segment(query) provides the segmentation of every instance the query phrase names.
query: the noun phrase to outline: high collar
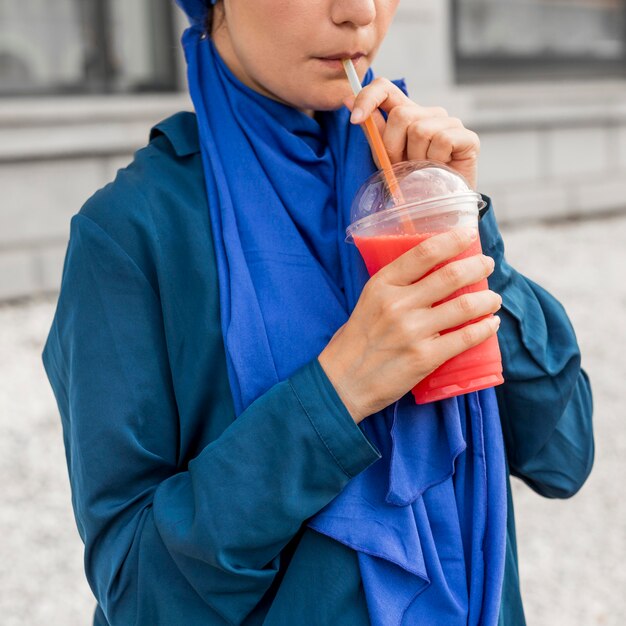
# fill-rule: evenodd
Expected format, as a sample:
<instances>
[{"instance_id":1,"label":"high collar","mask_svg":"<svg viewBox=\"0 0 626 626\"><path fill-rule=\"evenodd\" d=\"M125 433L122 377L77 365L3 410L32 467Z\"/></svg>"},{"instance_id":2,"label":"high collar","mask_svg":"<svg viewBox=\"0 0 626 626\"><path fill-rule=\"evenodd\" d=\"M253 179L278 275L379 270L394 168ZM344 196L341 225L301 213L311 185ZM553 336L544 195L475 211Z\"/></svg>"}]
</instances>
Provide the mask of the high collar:
<instances>
[{"instance_id":1,"label":"high collar","mask_svg":"<svg viewBox=\"0 0 626 626\"><path fill-rule=\"evenodd\" d=\"M196 114L188 111L181 111L163 120L154 126L150 132L150 141L160 135L165 135L170 142L177 156L182 157L190 156L201 152Z\"/></svg>"}]
</instances>

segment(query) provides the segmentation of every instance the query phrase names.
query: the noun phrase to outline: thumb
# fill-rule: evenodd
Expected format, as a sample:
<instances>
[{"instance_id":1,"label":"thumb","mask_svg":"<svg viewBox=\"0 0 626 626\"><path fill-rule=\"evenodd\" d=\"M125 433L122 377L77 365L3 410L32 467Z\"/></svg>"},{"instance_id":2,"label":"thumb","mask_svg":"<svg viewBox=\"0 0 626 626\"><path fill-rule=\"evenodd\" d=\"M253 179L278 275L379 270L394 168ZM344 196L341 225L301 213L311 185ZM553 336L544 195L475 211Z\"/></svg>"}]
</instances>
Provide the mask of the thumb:
<instances>
[{"instance_id":1,"label":"thumb","mask_svg":"<svg viewBox=\"0 0 626 626\"><path fill-rule=\"evenodd\" d=\"M371 116L381 136L384 136L384 131L386 126L386 122L382 114L377 108ZM345 106L351 112L353 111L355 100L355 95L347 96L343 101ZM365 133L367 139L371 149L372 149L372 154L377 167L381 167L369 137L367 133ZM361 124L364 131L365 131L363 124Z\"/></svg>"},{"instance_id":2,"label":"thumb","mask_svg":"<svg viewBox=\"0 0 626 626\"><path fill-rule=\"evenodd\" d=\"M376 109L372 115L372 117L381 135L384 131L386 126L386 122L382 114L379 109ZM343 100L343 102L346 107L351 113L353 110L356 97L354 95L350 95Z\"/></svg>"},{"instance_id":3,"label":"thumb","mask_svg":"<svg viewBox=\"0 0 626 626\"><path fill-rule=\"evenodd\" d=\"M354 103L356 98L353 94L344 98L343 101L344 104L351 113L354 107Z\"/></svg>"}]
</instances>

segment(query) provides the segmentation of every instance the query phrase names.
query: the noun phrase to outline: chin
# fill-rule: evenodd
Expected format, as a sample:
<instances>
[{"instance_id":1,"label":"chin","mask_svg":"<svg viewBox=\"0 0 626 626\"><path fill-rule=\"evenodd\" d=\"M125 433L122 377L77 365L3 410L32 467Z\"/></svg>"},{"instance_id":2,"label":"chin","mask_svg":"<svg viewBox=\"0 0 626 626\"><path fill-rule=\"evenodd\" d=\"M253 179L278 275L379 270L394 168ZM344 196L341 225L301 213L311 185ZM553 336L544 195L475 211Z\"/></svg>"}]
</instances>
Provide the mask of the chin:
<instances>
[{"instance_id":1,"label":"chin","mask_svg":"<svg viewBox=\"0 0 626 626\"><path fill-rule=\"evenodd\" d=\"M299 106L302 109L310 109L318 111L331 111L339 109L344 106L343 100L352 93L349 90L333 88L327 88L325 93L318 93Z\"/></svg>"}]
</instances>

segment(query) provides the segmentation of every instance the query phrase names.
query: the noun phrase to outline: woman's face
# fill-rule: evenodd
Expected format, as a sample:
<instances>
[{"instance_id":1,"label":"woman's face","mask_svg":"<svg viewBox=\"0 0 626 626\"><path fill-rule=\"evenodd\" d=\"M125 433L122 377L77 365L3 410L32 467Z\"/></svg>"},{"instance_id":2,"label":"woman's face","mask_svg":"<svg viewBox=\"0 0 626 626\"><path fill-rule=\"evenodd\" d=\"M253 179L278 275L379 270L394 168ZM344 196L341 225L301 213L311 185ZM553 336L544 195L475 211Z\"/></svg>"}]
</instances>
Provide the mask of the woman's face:
<instances>
[{"instance_id":1,"label":"woman's face","mask_svg":"<svg viewBox=\"0 0 626 626\"><path fill-rule=\"evenodd\" d=\"M332 110L342 106L343 99L351 94L340 59L346 55L354 57L355 66L361 80L372 62L386 34L400 0L225 0L216 5L212 37L219 52L231 70L242 82L258 92L311 114L315 110Z\"/></svg>"}]
</instances>

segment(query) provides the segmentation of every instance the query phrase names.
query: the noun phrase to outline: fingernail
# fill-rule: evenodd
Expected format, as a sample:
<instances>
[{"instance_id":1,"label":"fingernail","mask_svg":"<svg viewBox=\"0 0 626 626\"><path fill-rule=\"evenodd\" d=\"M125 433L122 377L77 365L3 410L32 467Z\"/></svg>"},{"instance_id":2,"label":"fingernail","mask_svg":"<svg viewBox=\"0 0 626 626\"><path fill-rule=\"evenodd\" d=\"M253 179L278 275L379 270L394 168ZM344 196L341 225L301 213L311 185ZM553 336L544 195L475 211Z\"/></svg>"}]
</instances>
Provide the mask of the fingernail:
<instances>
[{"instance_id":1,"label":"fingernail","mask_svg":"<svg viewBox=\"0 0 626 626\"><path fill-rule=\"evenodd\" d=\"M496 329L499 328L499 327L501 323L501 319L499 316L495 315L493 316L493 320L492 322L494 326Z\"/></svg>"},{"instance_id":2,"label":"fingernail","mask_svg":"<svg viewBox=\"0 0 626 626\"><path fill-rule=\"evenodd\" d=\"M352 123L357 124L363 121L364 117L364 112L359 108L355 108L352 112L351 117L350 119Z\"/></svg>"},{"instance_id":3,"label":"fingernail","mask_svg":"<svg viewBox=\"0 0 626 626\"><path fill-rule=\"evenodd\" d=\"M474 228L471 228L469 234L469 239L472 240L472 241L477 239L478 235L478 230Z\"/></svg>"}]
</instances>

